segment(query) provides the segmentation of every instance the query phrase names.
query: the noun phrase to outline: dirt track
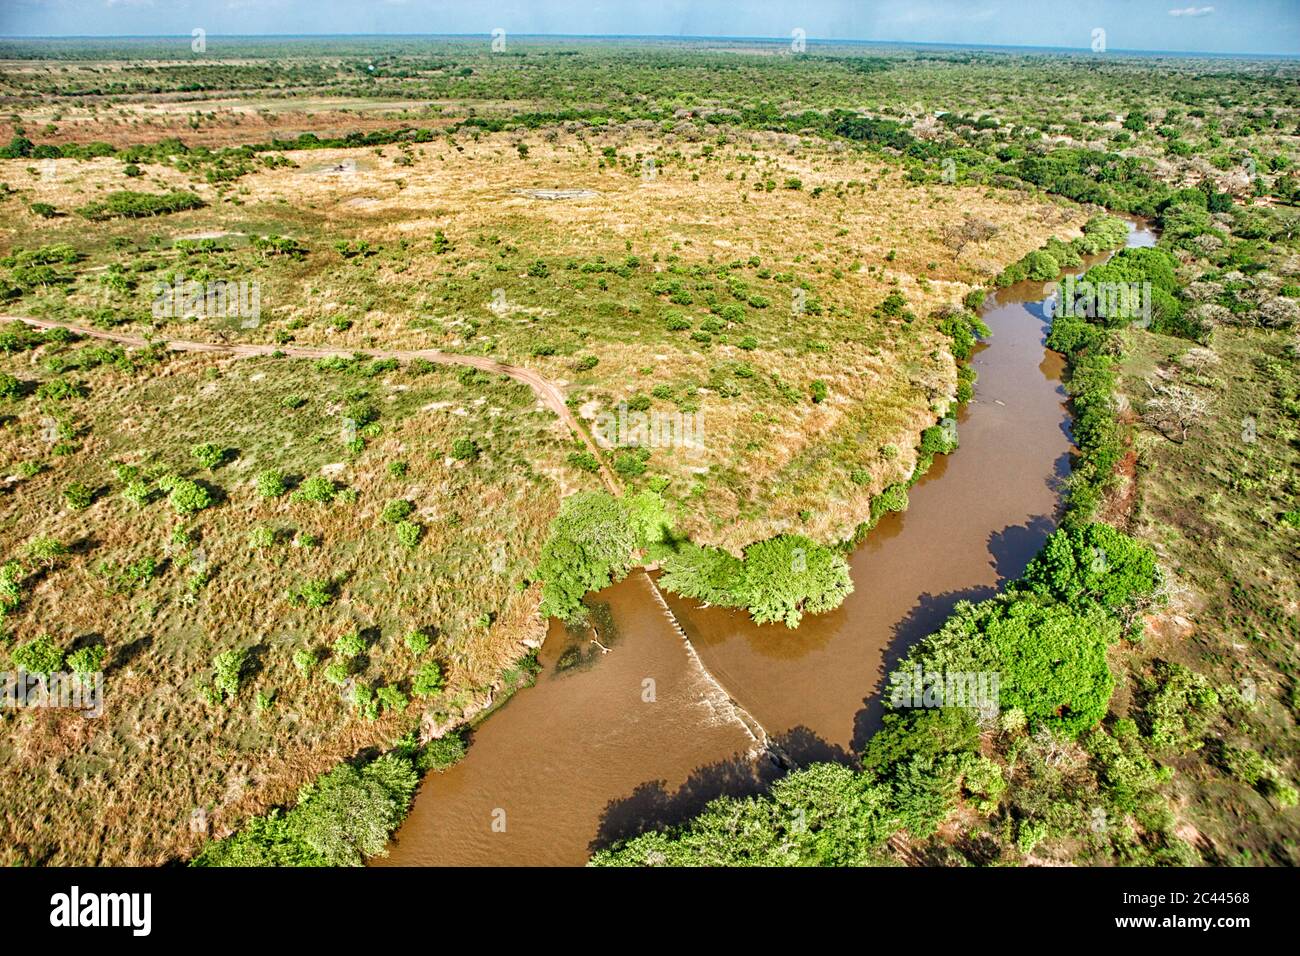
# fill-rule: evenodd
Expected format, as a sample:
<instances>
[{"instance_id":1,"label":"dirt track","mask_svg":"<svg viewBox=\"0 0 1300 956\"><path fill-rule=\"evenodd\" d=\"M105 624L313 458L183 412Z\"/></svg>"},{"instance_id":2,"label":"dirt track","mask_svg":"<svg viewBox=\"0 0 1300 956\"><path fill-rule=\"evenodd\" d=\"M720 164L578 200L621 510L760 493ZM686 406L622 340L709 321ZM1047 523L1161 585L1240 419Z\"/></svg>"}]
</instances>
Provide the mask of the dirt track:
<instances>
[{"instance_id":1,"label":"dirt track","mask_svg":"<svg viewBox=\"0 0 1300 956\"><path fill-rule=\"evenodd\" d=\"M165 344L171 350L185 352L203 352L239 358L266 356L277 354L302 358L325 358L333 356L357 354L379 359L390 358L407 361L419 358L439 364L469 366L489 373L506 375L529 386L547 408L554 412L576 437L580 438L601 463L601 477L611 493L619 494L619 486L605 465L599 448L567 405L561 389L534 370L501 363L486 357L448 353L437 350L384 350L362 349L346 350L284 345L224 344L169 339ZM16 321L40 329L63 328L78 335L138 348L148 347L151 343L142 337L15 315L0 315L0 320Z\"/></svg>"}]
</instances>

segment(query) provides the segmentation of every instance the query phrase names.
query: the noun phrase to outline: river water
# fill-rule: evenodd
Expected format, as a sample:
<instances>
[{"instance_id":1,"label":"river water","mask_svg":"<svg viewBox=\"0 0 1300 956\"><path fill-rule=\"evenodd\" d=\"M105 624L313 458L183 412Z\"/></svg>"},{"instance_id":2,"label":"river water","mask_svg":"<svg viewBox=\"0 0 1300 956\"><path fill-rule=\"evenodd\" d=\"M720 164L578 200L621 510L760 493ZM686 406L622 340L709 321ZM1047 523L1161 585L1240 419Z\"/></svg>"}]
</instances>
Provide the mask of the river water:
<instances>
[{"instance_id":1,"label":"river water","mask_svg":"<svg viewBox=\"0 0 1300 956\"><path fill-rule=\"evenodd\" d=\"M958 415L960 447L952 456L938 456L932 469L911 491L909 510L886 516L850 558L855 591L838 610L805 618L798 630L752 624L742 610L703 608L667 594L669 617L642 571L594 596L598 637L610 652L552 622L536 686L522 691L475 731L467 758L447 772L430 774L381 865L579 865L598 846L657 824L683 820L716 795L754 793L781 772L756 741L764 734L795 762L851 759L880 721L883 675L918 640L939 626L958 600L983 600L1021 572L1054 527L1072 450L1059 355L1045 348L1044 284L1022 283L990 295L980 313L992 333L972 358L979 376L973 401ZM1140 223L1130 223L1129 246L1152 245L1156 236Z\"/></svg>"}]
</instances>

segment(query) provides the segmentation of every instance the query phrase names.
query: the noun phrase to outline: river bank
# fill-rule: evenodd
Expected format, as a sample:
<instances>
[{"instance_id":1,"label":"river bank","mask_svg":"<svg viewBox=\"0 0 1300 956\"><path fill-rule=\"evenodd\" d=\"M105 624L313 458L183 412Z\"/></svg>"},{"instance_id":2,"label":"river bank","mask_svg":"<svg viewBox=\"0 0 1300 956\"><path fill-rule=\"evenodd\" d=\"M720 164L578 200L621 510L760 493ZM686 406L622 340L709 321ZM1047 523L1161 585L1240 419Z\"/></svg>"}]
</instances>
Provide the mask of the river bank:
<instances>
[{"instance_id":1,"label":"river bank","mask_svg":"<svg viewBox=\"0 0 1300 956\"><path fill-rule=\"evenodd\" d=\"M886 672L913 644L942 621L958 600L981 600L1021 573L1054 527L1073 446L1062 378L1064 359L1044 346L1047 324L1043 301L1049 286L1030 281L991 293L980 312L991 333L972 358L979 376L973 402L959 414L960 453L938 458L929 474L912 489L909 511L887 515L850 560L856 591L834 612L806 619L798 630L752 624L742 610L698 607L668 595L668 605L708 671L794 761L849 760L880 722L880 693ZM384 864L580 864L592 850L645 828L682 819L716 795L755 792L781 772L756 754L751 735L680 646L680 639L639 573L589 599L606 605L621 634L613 649L578 671L557 672L554 666L573 643L555 623L541 654L543 671L535 687L521 693L478 730L470 754L457 767L427 779ZM1133 222L1127 244L1150 245L1155 237L1145 225Z\"/></svg>"}]
</instances>

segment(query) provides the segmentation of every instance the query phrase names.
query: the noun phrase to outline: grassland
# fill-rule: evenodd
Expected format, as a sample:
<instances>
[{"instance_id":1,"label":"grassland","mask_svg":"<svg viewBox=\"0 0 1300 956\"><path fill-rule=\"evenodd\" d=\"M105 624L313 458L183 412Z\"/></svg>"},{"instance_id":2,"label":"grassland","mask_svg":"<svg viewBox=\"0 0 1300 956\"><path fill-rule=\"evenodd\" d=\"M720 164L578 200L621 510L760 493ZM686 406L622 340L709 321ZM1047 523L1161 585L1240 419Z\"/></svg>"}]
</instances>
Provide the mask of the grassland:
<instances>
[{"instance_id":1,"label":"grassland","mask_svg":"<svg viewBox=\"0 0 1300 956\"><path fill-rule=\"evenodd\" d=\"M223 329L232 341L275 341L343 348L431 348L488 355L533 368L566 387L571 403L590 419L640 396L656 411L702 413L706 438L701 455L654 449L643 473L670 479L669 494L692 538L733 549L797 526L821 541L846 540L866 512L871 495L911 472L914 436L941 415L955 391L955 370L934 315L1038 244L1049 229L1068 236L1084 218L1078 211L980 188L907 184L899 171L842 150L757 134L749 141L671 149L642 136L532 136L497 134L402 149L286 151L287 165L246 175L227 199L163 166L149 181L155 190L196 189L211 205L158 223L107 223L69 284L33 290L21 303L28 314L140 327L178 338L211 338L212 328L180 322L160 327L148 313L154 281L175 274L260 283L264 321L254 333ZM113 160L57 160L24 189L24 199L70 210L115 187ZM970 215L992 225L992 237L955 255L944 237ZM290 236L304 248L302 257L261 255L247 239L272 233ZM28 223L47 240L71 239L81 227L72 218ZM104 312L103 270L120 269L132 287ZM891 291L905 296L911 317L881 319L872 313ZM177 253L177 238L231 233L213 241L222 252ZM535 199L530 190L589 189L591 198ZM817 380L828 386L829 400L811 402L810 387ZM17 160L0 174L24 181Z\"/></svg>"},{"instance_id":2,"label":"grassland","mask_svg":"<svg viewBox=\"0 0 1300 956\"><path fill-rule=\"evenodd\" d=\"M9 863L158 863L192 853L207 835L224 833L245 816L290 799L304 781L347 757L416 729L430 734L488 705L503 677L544 635L528 573L562 493L595 481L564 466L569 439L525 385L453 369L356 362L328 371L302 360L174 356L153 358L116 350L112 361L76 375L86 397L52 402L30 394L12 407L3 434L3 457L10 464L3 503L3 550L23 563L18 607L5 618L13 642L48 632L60 647L104 646L107 689L102 720L59 711L6 713L5 764L25 782L3 814ZM32 393L51 380L50 362L75 359L102 346L52 343L6 357L4 364ZM168 475L191 477L212 488L215 504L191 516L178 516L158 484ZM331 502L295 501L293 491L266 498L257 480L267 470L283 474L290 489L323 477L339 492ZM249 652L236 695L224 701L212 691L214 657L231 649ZM340 685L326 675L338 638L359 632L365 644ZM382 513L391 501L408 501L421 538L413 548L401 542ZM373 720L355 695L355 686L396 688L400 695ZM444 672L441 692L412 699L412 677L431 659ZM214 442L224 454L216 467L203 467L189 454L192 444ZM45 539L65 544L67 554L33 562L29 545ZM70 508L63 491L76 483L92 489L92 504ZM343 411L361 415L376 417L356 438L344 431ZM454 440L472 434L480 450L469 460L453 457ZM326 594L318 608L290 596L314 581ZM146 501L131 501L124 465L150 490ZM417 629L431 637L430 648L415 654L404 638Z\"/></svg>"},{"instance_id":3,"label":"grassland","mask_svg":"<svg viewBox=\"0 0 1300 956\"><path fill-rule=\"evenodd\" d=\"M1190 341L1135 331L1112 343L1135 437L1107 486L1100 517L1155 547L1171 584L1168 609L1110 655L1120 688L1105 723L1143 713L1165 661L1184 663L1220 689L1213 743L1157 758L1176 771L1165 791L1180 838L1207 862L1294 861L1295 817L1270 786L1295 777L1295 405L1293 325L1255 322L1264 305L1294 298L1299 95L1294 63L1055 56L817 46L805 57L763 42L609 44L511 39L505 55L473 40L249 41L190 57L185 44L3 41L0 179L0 310L141 336L227 344L444 352L498 358L546 379L590 427L615 408L703 415L704 448L610 449L605 462L629 491L660 486L679 531L730 550L791 530L828 544L849 538L881 490L912 473L917 435L950 406L958 380L942 316L1050 236L1070 239L1097 206L1161 217L1188 309L1196 282L1257 283L1228 322L1205 325L1214 361L1184 363ZM14 333L5 337L0 538L9 656L45 632L63 653L104 646L108 711L101 722L53 712L6 713L2 764L26 785L2 802L5 862L158 862L188 855L343 759L385 747L413 728L426 738L481 711L522 679L521 657L544 636L533 575L549 523L568 493L601 484L573 437L522 383L408 362L173 355ZM1091 799L1098 771L1079 747L1034 738L998 806L960 814L898 856L943 863L992 835L1016 862L1120 859L1084 834L1086 816L1037 832L1061 797ZM258 284L257 320L154 315L155 284L176 277ZM1188 386L1215 409L1180 441L1142 424L1152 380ZM195 195L203 204L165 215L106 217L104 203L119 192ZM212 506L178 517L168 490L184 478L210 490ZM412 694L418 669L437 663L443 687L423 698ZM230 694L214 661L232 650L246 655ZM315 478L333 482L330 503L294 500ZM271 469L285 476L284 495L262 496L257 476ZM1087 788L1048 766L1064 746ZM403 638L419 628L433 641L417 655ZM1202 212L1180 219L1188 191L1201 194ZM386 521L391 501L410 501L412 513Z\"/></svg>"}]
</instances>

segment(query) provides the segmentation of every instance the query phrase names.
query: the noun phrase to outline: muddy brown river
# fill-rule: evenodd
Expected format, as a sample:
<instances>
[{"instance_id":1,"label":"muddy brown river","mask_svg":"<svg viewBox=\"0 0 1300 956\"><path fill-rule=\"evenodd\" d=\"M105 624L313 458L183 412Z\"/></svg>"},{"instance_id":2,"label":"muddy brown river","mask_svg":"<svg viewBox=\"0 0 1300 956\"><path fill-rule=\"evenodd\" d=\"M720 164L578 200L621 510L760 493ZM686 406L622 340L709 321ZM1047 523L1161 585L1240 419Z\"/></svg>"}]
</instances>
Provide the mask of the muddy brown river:
<instances>
[{"instance_id":1,"label":"muddy brown river","mask_svg":"<svg viewBox=\"0 0 1300 956\"><path fill-rule=\"evenodd\" d=\"M1054 527L1072 450L1062 382L1063 358L1045 348L1044 284L1024 283L991 294L980 312L992 333L972 358L979 375L974 399L959 416L960 447L952 456L938 456L930 473L911 490L909 511L887 516L850 558L855 591L837 611L804 619L798 630L752 624L743 611L702 607L666 594L670 617L642 571L588 599L597 607L596 628L609 652L553 622L541 655L543 670L535 686L522 691L475 730L467 758L445 773L429 774L389 853L375 865L581 865L595 848L660 824L683 820L717 795L754 793L782 772L764 750L764 734L795 762L850 759L879 723L884 675L912 644L936 628L959 599L983 600L1020 573ZM1141 223L1130 224L1129 246L1152 245L1156 237Z\"/></svg>"}]
</instances>

